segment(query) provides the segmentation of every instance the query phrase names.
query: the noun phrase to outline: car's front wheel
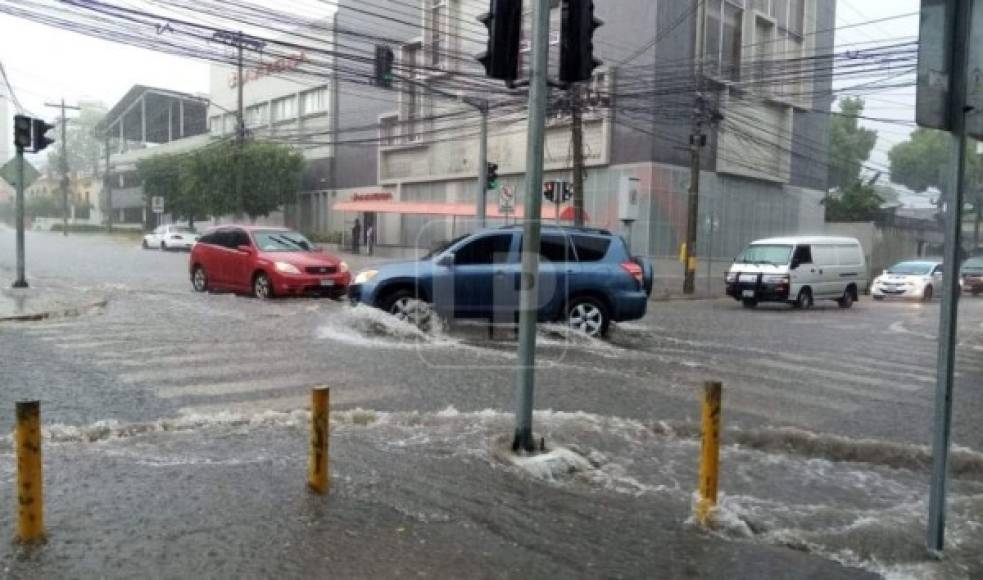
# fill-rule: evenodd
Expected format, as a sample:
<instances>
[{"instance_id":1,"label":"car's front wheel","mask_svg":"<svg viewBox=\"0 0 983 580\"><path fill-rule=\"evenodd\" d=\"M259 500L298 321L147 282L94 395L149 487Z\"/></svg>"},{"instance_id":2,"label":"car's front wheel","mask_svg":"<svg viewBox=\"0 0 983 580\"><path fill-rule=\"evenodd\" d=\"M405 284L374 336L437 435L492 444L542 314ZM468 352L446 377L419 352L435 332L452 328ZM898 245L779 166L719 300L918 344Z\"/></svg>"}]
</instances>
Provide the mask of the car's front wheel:
<instances>
[{"instance_id":1,"label":"car's front wheel","mask_svg":"<svg viewBox=\"0 0 983 580\"><path fill-rule=\"evenodd\" d=\"M253 294L257 299L266 300L274 297L274 292L271 280L270 279L267 274L261 272L254 277L253 284Z\"/></svg>"},{"instance_id":2,"label":"car's front wheel","mask_svg":"<svg viewBox=\"0 0 983 580\"><path fill-rule=\"evenodd\" d=\"M855 300L852 287L846 290L841 298L837 300L839 307L843 309L848 309L852 307Z\"/></svg>"},{"instance_id":3,"label":"car's front wheel","mask_svg":"<svg viewBox=\"0 0 983 580\"><path fill-rule=\"evenodd\" d=\"M926 286L923 292L922 299L925 302L929 302L932 300L934 293L933 286Z\"/></svg>"},{"instance_id":4,"label":"car's front wheel","mask_svg":"<svg viewBox=\"0 0 983 580\"><path fill-rule=\"evenodd\" d=\"M814 303L811 291L807 288L803 288L799 293L793 305L796 308L803 309L807 309L812 307Z\"/></svg>"},{"instance_id":5,"label":"car's front wheel","mask_svg":"<svg viewBox=\"0 0 983 580\"><path fill-rule=\"evenodd\" d=\"M142 248L145 249L149 249L149 244L146 239L145 237L142 241Z\"/></svg>"},{"instance_id":6,"label":"car's front wheel","mask_svg":"<svg viewBox=\"0 0 983 580\"><path fill-rule=\"evenodd\" d=\"M198 265L193 269L192 276L192 282L194 290L198 292L204 292L208 290L208 281L206 272L203 266Z\"/></svg>"},{"instance_id":7,"label":"car's front wheel","mask_svg":"<svg viewBox=\"0 0 983 580\"><path fill-rule=\"evenodd\" d=\"M571 328L592 337L604 337L609 329L610 319L607 309L600 301L591 297L575 298L567 307L567 325Z\"/></svg>"},{"instance_id":8,"label":"car's front wheel","mask_svg":"<svg viewBox=\"0 0 983 580\"><path fill-rule=\"evenodd\" d=\"M422 330L426 330L430 327L433 316L433 311L431 305L419 298L412 289L399 289L386 296L381 305L382 309L389 313L401 321L412 324Z\"/></svg>"}]
</instances>

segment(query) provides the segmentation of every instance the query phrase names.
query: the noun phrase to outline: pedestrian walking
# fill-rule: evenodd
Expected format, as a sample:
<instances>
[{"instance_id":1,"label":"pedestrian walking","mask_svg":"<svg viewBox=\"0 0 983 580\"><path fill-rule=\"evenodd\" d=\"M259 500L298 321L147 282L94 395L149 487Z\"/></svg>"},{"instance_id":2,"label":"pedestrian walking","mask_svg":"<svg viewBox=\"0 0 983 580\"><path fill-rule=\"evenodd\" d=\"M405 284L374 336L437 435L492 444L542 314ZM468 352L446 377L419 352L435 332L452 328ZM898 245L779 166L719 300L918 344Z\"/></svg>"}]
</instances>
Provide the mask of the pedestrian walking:
<instances>
[{"instance_id":1,"label":"pedestrian walking","mask_svg":"<svg viewBox=\"0 0 983 580\"><path fill-rule=\"evenodd\" d=\"M374 227L373 223L366 226L366 244L369 256L373 254L375 241L374 236L375 236Z\"/></svg>"},{"instance_id":2,"label":"pedestrian walking","mask_svg":"<svg viewBox=\"0 0 983 580\"><path fill-rule=\"evenodd\" d=\"M356 217L354 224L352 228L352 252L355 254L359 254L360 239L362 232L361 224L359 218Z\"/></svg>"}]
</instances>

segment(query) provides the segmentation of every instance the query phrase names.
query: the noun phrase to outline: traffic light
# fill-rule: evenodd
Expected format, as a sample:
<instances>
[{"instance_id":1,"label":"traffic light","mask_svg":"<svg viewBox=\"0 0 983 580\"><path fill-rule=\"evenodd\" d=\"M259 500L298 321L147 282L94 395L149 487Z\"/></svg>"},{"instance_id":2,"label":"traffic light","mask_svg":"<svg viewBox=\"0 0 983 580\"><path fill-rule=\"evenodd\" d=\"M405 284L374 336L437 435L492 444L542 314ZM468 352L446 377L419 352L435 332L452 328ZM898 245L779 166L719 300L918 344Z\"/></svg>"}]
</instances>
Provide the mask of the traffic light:
<instances>
[{"instance_id":1,"label":"traffic light","mask_svg":"<svg viewBox=\"0 0 983 580\"><path fill-rule=\"evenodd\" d=\"M489 12L478 17L479 22L483 23L488 29L487 51L477 56L477 60L485 67L487 77L510 81L518 79L520 39L522 24L522 0L490 0Z\"/></svg>"},{"instance_id":2,"label":"traffic light","mask_svg":"<svg viewBox=\"0 0 983 580\"><path fill-rule=\"evenodd\" d=\"M591 78L594 69L603 63L594 58L592 41L595 30L604 23L600 20L594 17L594 0L563 0L562 11L562 23L560 57L560 81L568 83L583 81Z\"/></svg>"},{"instance_id":3,"label":"traffic light","mask_svg":"<svg viewBox=\"0 0 983 580\"><path fill-rule=\"evenodd\" d=\"M32 122L31 118L23 115L15 115L14 120L14 144L16 149L21 152L26 149L30 148L32 144L31 137L31 130Z\"/></svg>"},{"instance_id":4,"label":"traffic light","mask_svg":"<svg viewBox=\"0 0 983 580\"><path fill-rule=\"evenodd\" d=\"M375 84L380 87L387 88L391 88L393 83L393 67L395 58L393 50L389 47L384 45L377 45L375 49Z\"/></svg>"},{"instance_id":5,"label":"traffic light","mask_svg":"<svg viewBox=\"0 0 983 580\"><path fill-rule=\"evenodd\" d=\"M488 162L487 165L486 179L487 189L494 190L498 188L498 173L497 175L498 165L492 162Z\"/></svg>"},{"instance_id":6,"label":"traffic light","mask_svg":"<svg viewBox=\"0 0 983 580\"><path fill-rule=\"evenodd\" d=\"M550 181L544 183L544 196L547 201L555 203L556 199L556 186L557 182Z\"/></svg>"},{"instance_id":7,"label":"traffic light","mask_svg":"<svg viewBox=\"0 0 983 580\"><path fill-rule=\"evenodd\" d=\"M54 126L45 122L41 119L32 119L33 131L32 129L33 143L32 149L35 154L43 150L49 145L55 142L55 140L50 138L45 135L46 132L54 128Z\"/></svg>"},{"instance_id":8,"label":"traffic light","mask_svg":"<svg viewBox=\"0 0 983 580\"><path fill-rule=\"evenodd\" d=\"M560 182L562 189L562 202L566 202L573 198L573 188L571 182Z\"/></svg>"}]
</instances>

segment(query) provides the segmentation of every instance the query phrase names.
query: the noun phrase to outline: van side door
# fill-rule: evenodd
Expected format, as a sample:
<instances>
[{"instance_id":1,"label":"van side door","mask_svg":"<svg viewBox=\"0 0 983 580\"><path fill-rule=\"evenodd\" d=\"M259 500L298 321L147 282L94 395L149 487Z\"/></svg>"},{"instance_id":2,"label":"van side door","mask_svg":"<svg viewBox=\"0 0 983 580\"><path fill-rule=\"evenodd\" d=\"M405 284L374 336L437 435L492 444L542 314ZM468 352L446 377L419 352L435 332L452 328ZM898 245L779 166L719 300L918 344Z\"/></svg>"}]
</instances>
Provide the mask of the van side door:
<instances>
[{"instance_id":1,"label":"van side door","mask_svg":"<svg viewBox=\"0 0 983 580\"><path fill-rule=\"evenodd\" d=\"M812 244L812 255L815 268L815 279L813 285L813 295L817 298L823 298L838 297L842 295L845 285L840 282L839 278L837 253L834 245L826 244Z\"/></svg>"},{"instance_id":2,"label":"van side door","mask_svg":"<svg viewBox=\"0 0 983 580\"><path fill-rule=\"evenodd\" d=\"M815 286L817 279L817 270L813 261L811 245L806 244L801 244L795 247L791 263L790 272L790 285L789 300L795 300L803 287L810 287L814 297L818 292Z\"/></svg>"}]
</instances>

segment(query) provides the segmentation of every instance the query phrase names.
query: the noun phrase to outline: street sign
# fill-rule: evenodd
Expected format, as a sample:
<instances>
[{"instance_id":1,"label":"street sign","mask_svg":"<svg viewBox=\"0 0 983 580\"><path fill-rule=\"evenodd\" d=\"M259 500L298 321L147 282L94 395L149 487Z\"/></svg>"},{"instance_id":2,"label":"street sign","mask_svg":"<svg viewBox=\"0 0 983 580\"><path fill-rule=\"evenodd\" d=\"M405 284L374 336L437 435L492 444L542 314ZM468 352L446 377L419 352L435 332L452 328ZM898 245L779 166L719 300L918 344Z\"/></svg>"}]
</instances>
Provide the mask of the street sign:
<instances>
[{"instance_id":1,"label":"street sign","mask_svg":"<svg viewBox=\"0 0 983 580\"><path fill-rule=\"evenodd\" d=\"M515 203L514 188L509 185L504 185L499 192L499 213L504 214L510 214L514 212Z\"/></svg>"},{"instance_id":2,"label":"street sign","mask_svg":"<svg viewBox=\"0 0 983 580\"><path fill-rule=\"evenodd\" d=\"M18 187L17 180L17 159L16 157L9 160L0 170L0 177L16 189ZM23 186L26 189L38 179L41 177L41 173L25 160L24 163L24 176L25 182Z\"/></svg>"},{"instance_id":3,"label":"street sign","mask_svg":"<svg viewBox=\"0 0 983 580\"><path fill-rule=\"evenodd\" d=\"M951 131L950 91L953 84L952 71L956 14L960 1L971 2L973 6L966 85L966 106L972 108L966 119L966 135L983 140L983 55L983 0L922 0L920 21L916 97L916 121L919 126Z\"/></svg>"},{"instance_id":4,"label":"street sign","mask_svg":"<svg viewBox=\"0 0 983 580\"><path fill-rule=\"evenodd\" d=\"M153 213L160 214L164 213L164 198L161 196L153 196L151 199L151 208Z\"/></svg>"}]
</instances>

